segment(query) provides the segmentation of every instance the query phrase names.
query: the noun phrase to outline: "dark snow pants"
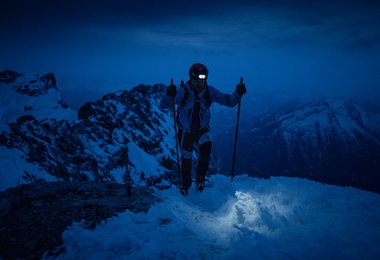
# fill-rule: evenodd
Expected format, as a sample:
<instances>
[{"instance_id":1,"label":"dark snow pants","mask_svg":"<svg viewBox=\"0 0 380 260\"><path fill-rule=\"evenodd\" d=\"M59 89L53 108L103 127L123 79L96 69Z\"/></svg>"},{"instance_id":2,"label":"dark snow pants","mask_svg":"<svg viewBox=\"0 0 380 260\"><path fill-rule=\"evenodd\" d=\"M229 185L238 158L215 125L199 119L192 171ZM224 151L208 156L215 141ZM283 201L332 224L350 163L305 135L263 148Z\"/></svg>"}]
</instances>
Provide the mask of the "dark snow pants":
<instances>
[{"instance_id":1,"label":"dark snow pants","mask_svg":"<svg viewBox=\"0 0 380 260\"><path fill-rule=\"evenodd\" d=\"M192 181L191 177L192 163L192 153L194 144L197 144L199 148L199 156L196 171L196 183L204 182L206 173L208 169L209 165L210 158L212 146L212 142L208 127L197 131L187 132L182 130L184 129L179 128L178 134L177 138L180 145L181 151L181 170L182 188L186 190L190 188Z\"/></svg>"}]
</instances>

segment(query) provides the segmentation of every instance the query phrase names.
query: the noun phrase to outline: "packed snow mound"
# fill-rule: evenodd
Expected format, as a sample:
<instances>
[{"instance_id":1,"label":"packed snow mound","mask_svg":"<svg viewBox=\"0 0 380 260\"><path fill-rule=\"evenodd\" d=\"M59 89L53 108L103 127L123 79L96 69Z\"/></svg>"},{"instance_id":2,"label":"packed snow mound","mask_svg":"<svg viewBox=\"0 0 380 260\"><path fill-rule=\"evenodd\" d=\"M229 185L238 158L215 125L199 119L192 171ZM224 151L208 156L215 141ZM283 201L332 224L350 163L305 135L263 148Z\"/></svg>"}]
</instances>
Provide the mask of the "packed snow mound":
<instances>
[{"instance_id":1,"label":"packed snow mound","mask_svg":"<svg viewBox=\"0 0 380 260\"><path fill-rule=\"evenodd\" d=\"M0 71L0 102L2 106L0 110L0 122L3 129L5 124L14 121L19 117L23 115L31 115L38 119L47 118L64 119L71 120L75 119L76 115L74 111L70 109L63 99L58 89L56 79L54 73L38 74L24 74L10 70Z\"/></svg>"},{"instance_id":2,"label":"packed snow mound","mask_svg":"<svg viewBox=\"0 0 380 260\"><path fill-rule=\"evenodd\" d=\"M47 171L40 167L35 163L31 163L25 160L25 156L20 150L14 149L8 149L7 147L0 145L0 162L1 166L0 173L0 193L8 188L13 187L18 185L42 181L55 181L59 179L47 173Z\"/></svg>"},{"instance_id":3,"label":"packed snow mound","mask_svg":"<svg viewBox=\"0 0 380 260\"><path fill-rule=\"evenodd\" d=\"M151 207L147 213L134 213L127 211L103 223L94 230L86 230L81 223L76 223L64 232L63 236L65 252L58 257L62 259L156 259L160 258L171 259L333 259L380 259L380 249L377 244L380 240L380 195L355 189L326 185L303 179L276 177L269 179L260 179L237 175L233 183L226 176L218 175L211 177L212 188L205 189L203 193L196 193L193 189L187 197L181 196L175 187L156 193L163 201Z\"/></svg>"}]
</instances>

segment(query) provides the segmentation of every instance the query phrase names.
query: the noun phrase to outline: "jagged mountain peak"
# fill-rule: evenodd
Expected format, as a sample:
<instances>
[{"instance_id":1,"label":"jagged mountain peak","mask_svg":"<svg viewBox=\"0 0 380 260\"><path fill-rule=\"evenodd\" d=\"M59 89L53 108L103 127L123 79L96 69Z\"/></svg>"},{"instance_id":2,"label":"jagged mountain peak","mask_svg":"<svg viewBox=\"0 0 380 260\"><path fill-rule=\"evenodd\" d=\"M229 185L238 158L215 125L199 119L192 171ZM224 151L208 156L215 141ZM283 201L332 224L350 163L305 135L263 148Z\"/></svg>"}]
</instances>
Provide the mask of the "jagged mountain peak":
<instances>
[{"instance_id":1,"label":"jagged mountain peak","mask_svg":"<svg viewBox=\"0 0 380 260\"><path fill-rule=\"evenodd\" d=\"M159 101L165 92L164 84L151 85L140 85L128 91L122 90L104 95L101 99L86 103L78 110L78 120L63 120L51 118L39 118L29 114L24 114L8 124L8 130L0 133L0 144L9 148L15 148L25 154L25 159L29 162L35 164L48 174L56 178L66 180L87 180L121 182L126 167L130 168L134 179L138 180L141 174L144 179L155 178L170 173L174 165L172 158L174 144L167 142L169 135L174 135L171 128L169 115L159 107ZM39 179L37 172L27 172L27 180ZM130 159L125 159L122 154L127 150Z\"/></svg>"},{"instance_id":2,"label":"jagged mountain peak","mask_svg":"<svg viewBox=\"0 0 380 260\"><path fill-rule=\"evenodd\" d=\"M323 127L334 126L345 129L345 131L351 131L356 128L365 129L369 129L366 125L370 123L373 119L372 115L365 111L351 99L347 100L332 100L320 98L306 98L291 102L285 106L281 106L276 112L256 117L261 123L269 127L281 127L284 129L291 130L302 129L308 126L312 126L317 123ZM257 120L253 123L256 124Z\"/></svg>"},{"instance_id":3,"label":"jagged mountain peak","mask_svg":"<svg viewBox=\"0 0 380 260\"><path fill-rule=\"evenodd\" d=\"M264 131L273 131L276 129L281 132L285 139L292 139L296 136L301 135L312 138L319 136L324 137L320 140L330 140L334 135L334 140L346 144L351 142L353 147L357 147L359 142L358 140L380 144L379 125L373 122L379 122L379 117L364 110L352 100L335 100L319 99L313 98L294 101L284 108L277 112L268 114L257 118L251 122L250 128L260 131L267 129Z\"/></svg>"},{"instance_id":4,"label":"jagged mountain peak","mask_svg":"<svg viewBox=\"0 0 380 260\"><path fill-rule=\"evenodd\" d=\"M18 72L7 69L6 70L0 71L0 83L4 83L6 84L13 83L18 77L23 75L23 74Z\"/></svg>"},{"instance_id":5,"label":"jagged mountain peak","mask_svg":"<svg viewBox=\"0 0 380 260\"><path fill-rule=\"evenodd\" d=\"M129 90L121 90L114 92L108 93L101 98L103 101L111 99L116 99L120 101L126 101L128 97L129 98L133 98L135 99L142 98L146 99L147 98L152 98L156 99L162 97L162 94L166 92L165 91L166 85L162 84L147 85L143 84L140 84L136 86Z\"/></svg>"},{"instance_id":6,"label":"jagged mountain peak","mask_svg":"<svg viewBox=\"0 0 380 260\"><path fill-rule=\"evenodd\" d=\"M151 119L155 110L157 115L162 119L162 115L160 116L159 110L153 108L152 106L159 107L159 101L163 96L165 86L161 84L153 85L144 85L142 84L135 87L128 91L126 90L121 90L116 92L112 92L105 95L100 100L85 103L78 111L78 119L89 119L92 117L98 117L96 118L107 116L120 121L116 123L121 125L123 119L133 119L136 114L149 126L153 125Z\"/></svg>"},{"instance_id":7,"label":"jagged mountain peak","mask_svg":"<svg viewBox=\"0 0 380 260\"><path fill-rule=\"evenodd\" d=\"M141 84L131 89L130 92L132 95L137 97L146 96L153 98L161 97L164 92L165 94L165 91L166 85L162 84L147 85Z\"/></svg>"},{"instance_id":8,"label":"jagged mountain peak","mask_svg":"<svg viewBox=\"0 0 380 260\"><path fill-rule=\"evenodd\" d=\"M1 127L3 130L6 123L13 122L20 116L27 115L31 115L38 119L47 118L52 118L74 120L75 118L75 114L64 101L57 86L57 81L54 73L36 74L25 74L10 70L5 70L0 72L0 102L3 106L0 110L0 121Z\"/></svg>"},{"instance_id":9,"label":"jagged mountain peak","mask_svg":"<svg viewBox=\"0 0 380 260\"><path fill-rule=\"evenodd\" d=\"M11 84L12 90L22 95L34 96L38 96L46 94L50 89L54 89L58 90L57 87L57 83L56 79L55 74L51 72L42 74L25 74L10 70L5 70L0 72L0 83L7 84L7 85Z\"/></svg>"}]
</instances>

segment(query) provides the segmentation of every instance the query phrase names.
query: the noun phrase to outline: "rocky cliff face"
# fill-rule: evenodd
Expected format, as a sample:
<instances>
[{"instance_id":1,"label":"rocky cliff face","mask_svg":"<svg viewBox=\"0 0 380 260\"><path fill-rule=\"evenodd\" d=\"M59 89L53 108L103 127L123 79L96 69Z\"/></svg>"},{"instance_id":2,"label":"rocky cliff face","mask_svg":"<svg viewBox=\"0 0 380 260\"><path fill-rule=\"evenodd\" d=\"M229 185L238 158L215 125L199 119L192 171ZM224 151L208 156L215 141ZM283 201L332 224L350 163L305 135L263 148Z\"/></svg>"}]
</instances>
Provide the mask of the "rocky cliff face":
<instances>
[{"instance_id":1,"label":"rocky cliff face","mask_svg":"<svg viewBox=\"0 0 380 260\"><path fill-rule=\"evenodd\" d=\"M41 170L60 180L69 180L122 182L124 173L130 171L135 181L152 182L161 182L161 175L170 180L174 164L174 132L171 125L172 121L169 114L159 108L159 102L165 87L161 85L148 86L140 85L129 91L121 91L105 95L102 99L84 104L79 110L77 119L58 119L53 115L46 117L41 117L33 108L24 111L13 121L8 121L0 136L0 146L8 148L10 152L15 149L21 152L24 159L32 165L37 165ZM8 71L1 73L2 84L10 91L17 92L16 97L27 96L32 99L38 99L42 96L46 96L51 90L57 91L56 81L53 74L46 74L24 84L18 84L23 74ZM46 181L38 172L25 168L23 178L27 182ZM59 110L63 112L67 109L54 99L50 97L48 104L51 110ZM6 178L7 172L1 172L2 178ZM15 113L8 107L7 113ZM14 104L21 104L15 100Z\"/></svg>"},{"instance_id":2,"label":"rocky cliff face","mask_svg":"<svg viewBox=\"0 0 380 260\"><path fill-rule=\"evenodd\" d=\"M350 185L379 192L380 178L378 171L380 164L380 141L379 128L380 116L373 114L367 113L351 101L337 102L331 102L324 100L311 99L298 101L283 107L279 111L254 118L247 124L243 124L239 133L238 172L247 172L253 175L265 177L282 175L304 177L324 182L342 185ZM227 144L219 149L222 161L228 161L227 154L222 152L233 146ZM221 135L216 140L226 140L226 136ZM229 165L224 165L225 169L229 169Z\"/></svg>"}]
</instances>

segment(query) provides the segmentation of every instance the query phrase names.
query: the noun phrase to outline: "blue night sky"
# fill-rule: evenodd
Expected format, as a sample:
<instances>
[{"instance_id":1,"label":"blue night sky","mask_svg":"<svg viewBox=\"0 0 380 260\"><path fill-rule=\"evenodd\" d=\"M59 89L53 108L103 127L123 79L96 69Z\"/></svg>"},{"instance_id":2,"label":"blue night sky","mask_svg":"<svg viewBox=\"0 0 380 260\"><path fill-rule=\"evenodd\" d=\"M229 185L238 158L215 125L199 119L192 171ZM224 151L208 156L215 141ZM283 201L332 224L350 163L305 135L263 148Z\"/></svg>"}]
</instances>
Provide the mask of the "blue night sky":
<instances>
[{"instance_id":1,"label":"blue night sky","mask_svg":"<svg viewBox=\"0 0 380 260\"><path fill-rule=\"evenodd\" d=\"M380 2L367 0L325 1L284 1L280 0L244 1L240 0L230 1L191 1L97 0L35 1L3 0L0 9L0 68L32 73L55 72L61 90L74 107L107 92L122 89L128 89L140 83L169 83L171 77L178 83L182 79L187 79L188 68L192 63L201 62L210 67L209 83L229 93L243 75L250 93L284 94L290 96L313 95L335 95L347 97L371 97L377 99L380 95Z\"/></svg>"}]
</instances>

